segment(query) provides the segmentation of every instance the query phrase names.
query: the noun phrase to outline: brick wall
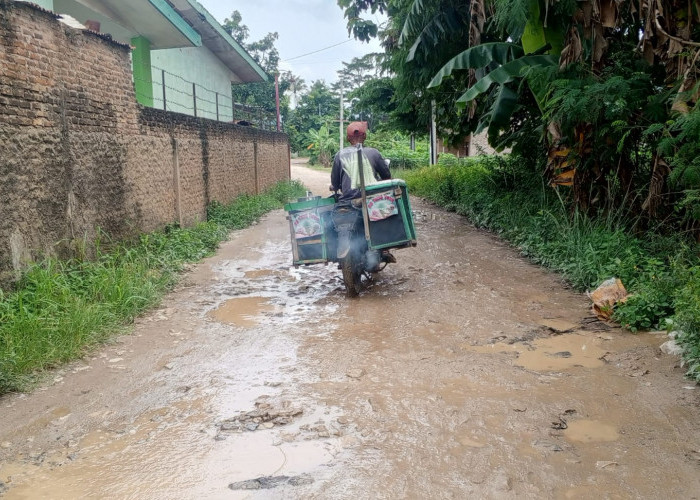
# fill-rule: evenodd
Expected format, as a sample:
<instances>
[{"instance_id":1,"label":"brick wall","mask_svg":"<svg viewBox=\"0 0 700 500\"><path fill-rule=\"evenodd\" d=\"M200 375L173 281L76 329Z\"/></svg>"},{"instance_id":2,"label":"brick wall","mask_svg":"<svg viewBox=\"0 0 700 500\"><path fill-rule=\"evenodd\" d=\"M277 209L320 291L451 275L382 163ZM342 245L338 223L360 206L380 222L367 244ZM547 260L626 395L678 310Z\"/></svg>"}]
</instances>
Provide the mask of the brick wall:
<instances>
[{"instance_id":1,"label":"brick wall","mask_svg":"<svg viewBox=\"0 0 700 500\"><path fill-rule=\"evenodd\" d=\"M254 193L289 177L288 142L286 135L141 107L136 103L132 81L129 48L96 34L71 29L56 20L53 14L27 4L0 0L0 277L17 268L22 262L44 254L67 255L74 239L93 239L99 227L117 239L141 231L149 231L180 219L185 225L203 219L208 201L229 202L240 193Z\"/></svg>"}]
</instances>

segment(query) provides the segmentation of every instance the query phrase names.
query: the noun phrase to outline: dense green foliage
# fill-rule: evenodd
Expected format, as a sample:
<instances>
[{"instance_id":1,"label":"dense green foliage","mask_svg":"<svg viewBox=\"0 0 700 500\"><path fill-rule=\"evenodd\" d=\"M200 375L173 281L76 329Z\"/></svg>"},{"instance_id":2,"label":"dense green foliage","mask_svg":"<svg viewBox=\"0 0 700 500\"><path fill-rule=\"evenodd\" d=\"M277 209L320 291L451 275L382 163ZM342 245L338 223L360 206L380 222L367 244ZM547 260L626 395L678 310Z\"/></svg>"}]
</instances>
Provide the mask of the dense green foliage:
<instances>
[{"instance_id":1,"label":"dense green foliage","mask_svg":"<svg viewBox=\"0 0 700 500\"><path fill-rule=\"evenodd\" d=\"M601 211L632 213L638 225L668 231L689 230L700 236L700 108L696 105L700 94L700 7L697 2L632 0L469 0L338 0L339 6L345 10L349 30L362 40L376 32L386 50L383 64L392 71L392 94L389 122L409 132L427 125L429 101L436 101L438 134L447 141L457 143L469 134L487 130L490 144L498 149L508 147L530 160L531 176L542 176L547 182L571 187L567 197L578 209L593 215ZM389 20L385 27L375 26L361 14L378 10L387 12ZM399 115L409 118L403 125Z\"/></svg>"},{"instance_id":2,"label":"dense green foliage","mask_svg":"<svg viewBox=\"0 0 700 500\"><path fill-rule=\"evenodd\" d=\"M310 152L310 161L311 165L320 164L325 167L330 167L334 156L339 148L339 139L331 133L326 125L322 125L318 130L311 129L307 134L307 140L309 144L306 149Z\"/></svg>"},{"instance_id":3,"label":"dense green foliage","mask_svg":"<svg viewBox=\"0 0 700 500\"><path fill-rule=\"evenodd\" d=\"M677 340L684 349L684 357L688 365L688 374L700 382L700 267L696 266L690 269L683 269L682 274L684 284L674 292L675 315L669 326L679 332Z\"/></svg>"},{"instance_id":4,"label":"dense green foliage","mask_svg":"<svg viewBox=\"0 0 700 500\"><path fill-rule=\"evenodd\" d=\"M284 128L289 137L292 151L304 154L313 140L309 141L309 132L313 130L318 131L325 126L330 136L334 138L336 144L339 144L338 129L338 123L340 107L339 102L339 97L323 80L312 82L311 86L304 92L300 96L296 107L290 111Z\"/></svg>"},{"instance_id":5,"label":"dense green foliage","mask_svg":"<svg viewBox=\"0 0 700 500\"><path fill-rule=\"evenodd\" d=\"M414 169L427 165L429 160L428 147L428 140L424 137L418 138L415 142L415 148L413 151L409 145L409 138L400 132L393 132L386 130L382 130L374 133L369 133L364 145L378 149L384 158L390 160L390 169Z\"/></svg>"},{"instance_id":6,"label":"dense green foliage","mask_svg":"<svg viewBox=\"0 0 700 500\"><path fill-rule=\"evenodd\" d=\"M664 236L657 233L634 234L626 217L609 215L592 217L581 212L571 213L568 207L545 185L534 180L518 158L481 157L458 161L448 156L445 161L451 165L402 172L412 192L465 215L478 226L493 230L514 245L533 261L561 273L578 290L592 289L611 276L620 278L631 294L627 302L616 309L614 318L631 330L665 327L667 319L674 318L674 327L683 331L680 341L686 348L685 356L692 369L692 374L700 379L700 319L700 260L697 247L680 236Z\"/></svg>"},{"instance_id":7,"label":"dense green foliage","mask_svg":"<svg viewBox=\"0 0 700 500\"><path fill-rule=\"evenodd\" d=\"M78 258L66 261L47 259L27 269L13 291L0 292L0 394L24 389L38 371L81 356L91 346L119 332L139 314L157 303L164 293L176 282L178 274L185 263L196 261L212 253L227 236L230 230L245 227L267 212L304 193L303 187L296 183L281 183L261 196L241 196L230 205L212 204L208 210L209 220L190 228L171 226L162 231L144 235L134 242L114 244L96 243L96 257L92 259Z\"/></svg>"}]
</instances>

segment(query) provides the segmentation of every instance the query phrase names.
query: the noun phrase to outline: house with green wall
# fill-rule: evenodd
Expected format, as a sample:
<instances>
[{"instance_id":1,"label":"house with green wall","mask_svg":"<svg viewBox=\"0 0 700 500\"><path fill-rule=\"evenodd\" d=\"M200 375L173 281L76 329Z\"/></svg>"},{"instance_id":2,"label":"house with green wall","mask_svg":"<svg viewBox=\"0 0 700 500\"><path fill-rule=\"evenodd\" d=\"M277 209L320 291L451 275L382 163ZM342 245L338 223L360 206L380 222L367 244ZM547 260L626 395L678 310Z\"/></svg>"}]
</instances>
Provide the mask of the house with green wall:
<instances>
[{"instance_id":1,"label":"house with green wall","mask_svg":"<svg viewBox=\"0 0 700 500\"><path fill-rule=\"evenodd\" d=\"M195 0L31 0L46 9L73 19L88 29L110 35L114 40L132 45L133 78L137 101L146 106L224 121L234 120L231 84L268 81L269 77L255 61L223 28L204 7Z\"/></svg>"}]
</instances>

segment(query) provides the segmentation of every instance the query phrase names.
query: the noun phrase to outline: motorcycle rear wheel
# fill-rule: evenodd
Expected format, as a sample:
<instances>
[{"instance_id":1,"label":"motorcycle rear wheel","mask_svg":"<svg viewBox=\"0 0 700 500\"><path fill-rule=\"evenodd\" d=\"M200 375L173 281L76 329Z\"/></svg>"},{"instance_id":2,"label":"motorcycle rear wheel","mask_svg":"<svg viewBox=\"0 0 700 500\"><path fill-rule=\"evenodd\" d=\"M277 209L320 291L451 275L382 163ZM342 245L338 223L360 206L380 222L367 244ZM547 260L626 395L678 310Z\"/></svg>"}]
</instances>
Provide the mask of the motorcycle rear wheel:
<instances>
[{"instance_id":1,"label":"motorcycle rear wheel","mask_svg":"<svg viewBox=\"0 0 700 500\"><path fill-rule=\"evenodd\" d=\"M341 267L343 276L343 280L346 288L346 293L348 297L356 297L360 294L362 274L359 270L354 269L353 261L351 258L347 258L342 261Z\"/></svg>"}]
</instances>

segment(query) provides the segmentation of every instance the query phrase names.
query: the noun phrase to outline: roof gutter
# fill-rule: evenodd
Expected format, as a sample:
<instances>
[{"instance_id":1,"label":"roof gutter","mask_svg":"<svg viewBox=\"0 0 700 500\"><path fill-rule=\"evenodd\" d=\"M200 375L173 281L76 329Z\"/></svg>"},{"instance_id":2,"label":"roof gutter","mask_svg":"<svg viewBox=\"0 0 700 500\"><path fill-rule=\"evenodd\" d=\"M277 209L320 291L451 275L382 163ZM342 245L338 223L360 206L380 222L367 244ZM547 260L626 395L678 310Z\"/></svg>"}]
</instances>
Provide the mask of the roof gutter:
<instances>
[{"instance_id":1,"label":"roof gutter","mask_svg":"<svg viewBox=\"0 0 700 500\"><path fill-rule=\"evenodd\" d=\"M217 32L255 71L265 82L270 82L270 77L237 41L223 29L220 23L218 23L204 7L195 0L186 0ZM166 1L164 0L148 0L152 2L155 1Z\"/></svg>"},{"instance_id":2,"label":"roof gutter","mask_svg":"<svg viewBox=\"0 0 700 500\"><path fill-rule=\"evenodd\" d=\"M166 0L148 0L149 3L156 9L195 46L198 47L202 45L202 40L200 34L191 27L170 5Z\"/></svg>"}]
</instances>

